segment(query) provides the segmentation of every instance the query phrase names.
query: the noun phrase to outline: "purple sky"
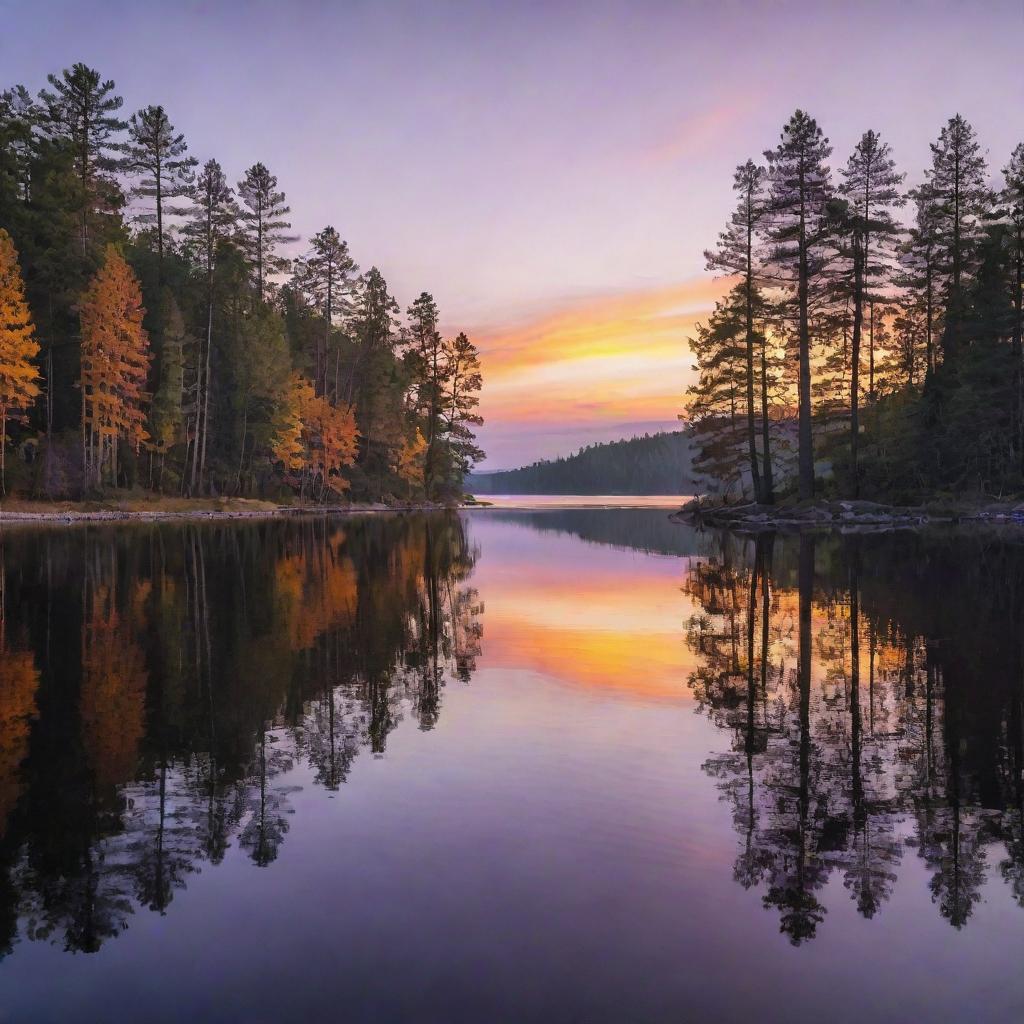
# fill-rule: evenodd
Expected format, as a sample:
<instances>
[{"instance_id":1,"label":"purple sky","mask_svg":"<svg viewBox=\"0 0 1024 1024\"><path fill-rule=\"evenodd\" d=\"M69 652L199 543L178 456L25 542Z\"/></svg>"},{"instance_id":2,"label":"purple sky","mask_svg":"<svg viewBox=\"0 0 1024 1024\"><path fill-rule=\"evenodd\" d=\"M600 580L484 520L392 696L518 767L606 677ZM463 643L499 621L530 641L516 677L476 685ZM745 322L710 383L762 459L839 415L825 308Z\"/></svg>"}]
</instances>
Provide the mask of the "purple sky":
<instances>
[{"instance_id":1,"label":"purple sky","mask_svg":"<svg viewBox=\"0 0 1024 1024\"><path fill-rule=\"evenodd\" d=\"M932 140L947 117L959 110L973 122L996 170L1024 135L1024 2L980 2L714 3L580 3L67 2L0 0L0 83L40 88L47 73L82 59L115 80L129 110L162 102L200 159L217 156L233 180L256 159L268 164L290 197L295 228L305 236L333 222L362 266L379 265L404 307L423 288L435 293L448 330L467 329L494 358L495 395L482 438L496 467L569 450L580 442L618 434L625 423L672 424L690 369L680 320L677 357L666 362L664 334L647 350L643 320L608 326L608 344L584 351L550 340L551 363L539 374L534 357L550 343L543 326L571 312L585 318L592 338L608 299L633 297L652 316L644 297L702 277L702 255L731 208L731 168L774 143L782 124L797 105L813 112L835 145L837 166L867 126L881 130L912 179L919 178ZM602 364L614 386L627 354L652 387L632 386L605 409L600 403ZM580 369L590 393L590 421L565 405L566 385ZM522 376L510 354L532 351L530 375Z\"/></svg>"}]
</instances>

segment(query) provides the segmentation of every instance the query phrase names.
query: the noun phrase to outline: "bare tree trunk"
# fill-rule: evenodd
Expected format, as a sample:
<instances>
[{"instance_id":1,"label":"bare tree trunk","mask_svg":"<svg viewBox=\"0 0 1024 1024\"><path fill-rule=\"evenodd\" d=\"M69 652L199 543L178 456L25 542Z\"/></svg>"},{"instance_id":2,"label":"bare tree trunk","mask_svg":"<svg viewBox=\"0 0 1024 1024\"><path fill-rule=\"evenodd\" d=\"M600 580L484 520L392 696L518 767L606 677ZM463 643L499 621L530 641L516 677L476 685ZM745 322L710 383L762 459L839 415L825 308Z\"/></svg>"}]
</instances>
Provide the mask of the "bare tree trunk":
<instances>
[{"instance_id":1,"label":"bare tree trunk","mask_svg":"<svg viewBox=\"0 0 1024 1024\"><path fill-rule=\"evenodd\" d=\"M934 331L934 323L932 273L931 255L930 250L925 253L927 262L926 269L925 297L926 309L926 378L934 372L935 368L933 335Z\"/></svg>"},{"instance_id":2,"label":"bare tree trunk","mask_svg":"<svg viewBox=\"0 0 1024 1024\"><path fill-rule=\"evenodd\" d=\"M799 380L798 393L798 457L799 499L805 501L814 499L814 464L811 407L810 339L809 316L809 275L804 208L801 199L799 238L798 303ZM805 188L802 173L800 186L802 194Z\"/></svg>"},{"instance_id":3,"label":"bare tree trunk","mask_svg":"<svg viewBox=\"0 0 1024 1024\"><path fill-rule=\"evenodd\" d=\"M160 159L158 155L155 176L155 197L158 240L158 285L163 286L163 264L164 256L163 233L162 175Z\"/></svg>"},{"instance_id":4,"label":"bare tree trunk","mask_svg":"<svg viewBox=\"0 0 1024 1024\"><path fill-rule=\"evenodd\" d=\"M205 359L203 399L203 422L202 443L199 468L199 481L201 489L204 482L209 424L210 365L212 342L213 300L211 293L208 303L208 313L207 336Z\"/></svg>"},{"instance_id":5,"label":"bare tree trunk","mask_svg":"<svg viewBox=\"0 0 1024 1024\"><path fill-rule=\"evenodd\" d=\"M191 466L189 474L190 480L188 490L190 495L195 493L198 476L198 461L200 434L202 427L202 375L203 353L201 343L197 347L195 397L195 405L194 428L192 432L191 451Z\"/></svg>"},{"instance_id":6,"label":"bare tree trunk","mask_svg":"<svg viewBox=\"0 0 1024 1024\"><path fill-rule=\"evenodd\" d=\"M245 445L247 434L247 417L248 407L246 403L243 409L243 420L239 462L236 480L236 494L241 493L242 483L242 476L245 452Z\"/></svg>"},{"instance_id":7,"label":"bare tree trunk","mask_svg":"<svg viewBox=\"0 0 1024 1024\"><path fill-rule=\"evenodd\" d=\"M1014 322L1012 339L1014 368L1014 408L1016 428L1016 441L1018 448L1018 455L1024 469L1024 377L1022 333L1024 329L1024 312L1022 308L1024 301L1024 237L1018 231L1015 260Z\"/></svg>"},{"instance_id":8,"label":"bare tree trunk","mask_svg":"<svg viewBox=\"0 0 1024 1024\"><path fill-rule=\"evenodd\" d=\"M89 458L89 447L88 443L89 433L89 426L87 420L87 407L86 386L83 381L81 388L82 392L81 427L82 435L82 454L83 490L87 485L90 471Z\"/></svg>"},{"instance_id":9,"label":"bare tree trunk","mask_svg":"<svg viewBox=\"0 0 1024 1024\"><path fill-rule=\"evenodd\" d=\"M762 338L760 357L762 441L763 479L763 500L765 504L774 504L773 475L770 442L769 410L766 339Z\"/></svg>"},{"instance_id":10,"label":"bare tree trunk","mask_svg":"<svg viewBox=\"0 0 1024 1024\"><path fill-rule=\"evenodd\" d=\"M753 226L750 209L751 194L747 192L746 238L745 303L746 337L746 390L748 449L754 497L757 502L765 501L758 464L754 406L754 360L753 263L752 259L753 247Z\"/></svg>"},{"instance_id":11,"label":"bare tree trunk","mask_svg":"<svg viewBox=\"0 0 1024 1024\"><path fill-rule=\"evenodd\" d=\"M46 453L44 461L44 476L47 482L48 489L52 478L52 435L53 413L53 395L52 324L52 297L51 295L50 330L47 340L46 363Z\"/></svg>"},{"instance_id":12,"label":"bare tree trunk","mask_svg":"<svg viewBox=\"0 0 1024 1024\"><path fill-rule=\"evenodd\" d=\"M853 496L859 498L859 378L860 354L863 314L863 273L862 254L859 250L859 245L855 241L854 264L854 307L851 350L851 379L850 402L851 425L850 448Z\"/></svg>"},{"instance_id":13,"label":"bare tree trunk","mask_svg":"<svg viewBox=\"0 0 1024 1024\"><path fill-rule=\"evenodd\" d=\"M874 304L871 300L869 303L869 398L872 404L875 400L875 356L874 333Z\"/></svg>"}]
</instances>

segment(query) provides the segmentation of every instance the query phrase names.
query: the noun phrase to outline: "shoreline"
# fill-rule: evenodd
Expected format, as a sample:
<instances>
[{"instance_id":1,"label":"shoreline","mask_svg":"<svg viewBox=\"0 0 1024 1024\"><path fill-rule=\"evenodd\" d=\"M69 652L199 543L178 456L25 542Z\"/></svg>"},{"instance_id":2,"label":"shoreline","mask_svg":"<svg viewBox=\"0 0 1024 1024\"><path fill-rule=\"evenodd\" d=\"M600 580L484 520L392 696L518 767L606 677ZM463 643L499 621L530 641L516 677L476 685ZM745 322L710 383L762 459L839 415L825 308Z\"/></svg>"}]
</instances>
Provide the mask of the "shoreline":
<instances>
[{"instance_id":1,"label":"shoreline","mask_svg":"<svg viewBox=\"0 0 1024 1024\"><path fill-rule=\"evenodd\" d=\"M970 504L951 502L912 506L898 506L860 500L833 500L771 506L749 503L738 505L705 505L695 498L669 517L674 522L751 534L770 532L832 531L844 533L867 533L922 530L934 527L974 526L1024 528L1024 500Z\"/></svg>"},{"instance_id":2,"label":"shoreline","mask_svg":"<svg viewBox=\"0 0 1024 1024\"><path fill-rule=\"evenodd\" d=\"M173 521L209 521L252 520L310 516L339 517L368 514L439 511L483 507L471 502L445 504L428 502L378 503L360 503L347 505L311 506L278 505L253 499L231 499L225 503L214 499L198 499L193 507L179 507L183 502L179 499L174 502L175 507L128 508L124 507L96 508L83 507L94 503L60 503L61 507L49 508L18 508L7 510L0 502L0 525L68 525L98 523L147 523Z\"/></svg>"},{"instance_id":3,"label":"shoreline","mask_svg":"<svg viewBox=\"0 0 1024 1024\"><path fill-rule=\"evenodd\" d=\"M376 502L330 505L284 505L258 499L240 498L205 498L189 499L170 497L163 502L128 497L120 499L54 502L15 500L10 508L0 499L0 526L22 524L56 524L185 521L210 521L318 516L349 516L367 514L444 511L542 511L546 510L643 508L673 512L687 496L652 496L586 495L554 495L497 496L493 502L488 495L479 497L467 496L460 502L402 502L392 503Z\"/></svg>"}]
</instances>

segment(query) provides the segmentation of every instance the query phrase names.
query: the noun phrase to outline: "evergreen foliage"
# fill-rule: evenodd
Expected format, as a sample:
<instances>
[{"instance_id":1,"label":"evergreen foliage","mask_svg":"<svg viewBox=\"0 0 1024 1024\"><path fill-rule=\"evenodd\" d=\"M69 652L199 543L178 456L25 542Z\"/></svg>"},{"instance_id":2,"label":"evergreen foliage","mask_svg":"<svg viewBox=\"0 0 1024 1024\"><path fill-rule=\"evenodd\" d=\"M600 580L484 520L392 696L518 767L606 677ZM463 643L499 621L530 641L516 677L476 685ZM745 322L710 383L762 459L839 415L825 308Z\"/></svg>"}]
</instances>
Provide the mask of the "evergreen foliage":
<instances>
[{"instance_id":1,"label":"evergreen foliage","mask_svg":"<svg viewBox=\"0 0 1024 1024\"><path fill-rule=\"evenodd\" d=\"M1024 264L1024 146L1018 146L1003 171L1003 188L993 192L974 128L959 114L949 119L931 148L931 164L908 193L888 143L872 130L864 132L834 184L827 162L832 149L814 118L797 110L768 159L766 196L754 203L758 180L751 160L737 169L734 186L742 198L708 263L735 284L690 341L699 377L687 394L686 418L702 480L725 495L772 502L771 473L802 500L824 490L839 496L908 501L943 493L1007 494L1024 488L1024 356L1021 337ZM902 225L895 214L910 200L911 223Z\"/></svg>"},{"instance_id":2,"label":"evergreen foliage","mask_svg":"<svg viewBox=\"0 0 1024 1024\"><path fill-rule=\"evenodd\" d=\"M528 466L513 470L474 474L467 478L467 487L476 494L607 494L612 495L693 494L692 443L684 431L673 431L583 447L571 456L539 461Z\"/></svg>"},{"instance_id":3,"label":"evergreen foliage","mask_svg":"<svg viewBox=\"0 0 1024 1024\"><path fill-rule=\"evenodd\" d=\"M474 441L481 377L478 353L465 334L445 339L434 299L416 300L406 326L382 273L375 267L362 276L341 233L329 225L311 239L305 254L291 262L290 209L277 179L262 161L247 167L235 191L217 159L197 160L162 106L151 104L122 121L123 100L113 82L81 63L50 77L37 99L20 84L0 93L0 300L12 307L0 337L0 402L5 452L18 451L17 490L32 497L79 497L111 487L150 487L162 493L285 497L291 492L307 500L443 499L461 494L463 475L484 456Z\"/></svg>"}]
</instances>

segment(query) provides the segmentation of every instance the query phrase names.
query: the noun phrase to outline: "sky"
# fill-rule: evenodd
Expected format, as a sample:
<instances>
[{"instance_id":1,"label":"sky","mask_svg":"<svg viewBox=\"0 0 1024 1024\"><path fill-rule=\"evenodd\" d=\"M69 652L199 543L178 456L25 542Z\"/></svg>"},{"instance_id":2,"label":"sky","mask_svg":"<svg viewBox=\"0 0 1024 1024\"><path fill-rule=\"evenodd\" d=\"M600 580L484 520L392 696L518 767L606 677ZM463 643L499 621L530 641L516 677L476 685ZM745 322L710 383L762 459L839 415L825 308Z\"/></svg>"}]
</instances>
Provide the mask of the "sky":
<instances>
[{"instance_id":1,"label":"sky","mask_svg":"<svg viewBox=\"0 0 1024 1024\"><path fill-rule=\"evenodd\" d=\"M974 124L995 173L1024 134L1023 0L798 2L771 0L474 3L298 0L271 2L77 2L0 0L0 87L19 82L36 91L48 73L82 60L115 80L127 111L161 102L199 159L218 158L233 181L257 159L268 165L288 195L294 228L307 238L328 223L338 228L362 268L378 265L404 309L424 289L436 297L445 334L465 330L481 349L485 381L480 438L494 469L570 452L584 443L674 427L693 371L686 338L722 289L705 273L703 256L732 209L731 180L734 166L774 145L784 122L797 106L811 111L836 147L832 166L841 165L864 129L875 128L889 141L910 182L920 179L933 140L948 117L959 111Z\"/></svg>"}]
</instances>

